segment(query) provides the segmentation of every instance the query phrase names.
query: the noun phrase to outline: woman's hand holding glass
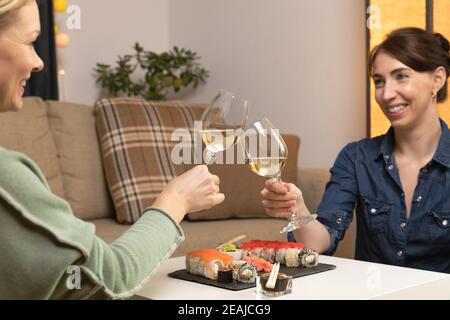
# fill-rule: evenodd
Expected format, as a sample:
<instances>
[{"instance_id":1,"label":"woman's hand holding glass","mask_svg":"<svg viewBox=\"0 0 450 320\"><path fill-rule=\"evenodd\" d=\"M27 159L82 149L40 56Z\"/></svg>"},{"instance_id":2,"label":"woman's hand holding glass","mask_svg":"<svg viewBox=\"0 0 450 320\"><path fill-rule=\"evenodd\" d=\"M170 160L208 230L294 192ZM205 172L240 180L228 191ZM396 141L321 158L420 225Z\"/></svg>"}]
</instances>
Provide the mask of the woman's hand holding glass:
<instances>
[{"instance_id":1,"label":"woman's hand holding glass","mask_svg":"<svg viewBox=\"0 0 450 320\"><path fill-rule=\"evenodd\" d=\"M247 161L252 171L261 176L274 178L266 182L266 187L262 193L264 198L263 203L266 208L266 212L272 216L289 218L289 223L279 233L290 232L299 228L315 219L317 215L311 215L304 204L302 194L300 190L294 185L283 183L281 179L281 173L286 163L288 156L288 151L287 146L281 134L267 118L263 118L262 120L254 123L246 132L244 139L244 143ZM297 209L301 209L300 214L297 213Z\"/></svg>"},{"instance_id":2,"label":"woman's hand holding glass","mask_svg":"<svg viewBox=\"0 0 450 320\"><path fill-rule=\"evenodd\" d=\"M223 202L226 196L221 193L219 187L220 181L218 176L211 174L206 165L198 165L181 175L172 180L154 202L153 207L161 209L171 215L174 220L180 222L186 213L195 212L210 208Z\"/></svg>"},{"instance_id":3,"label":"woman's hand holding glass","mask_svg":"<svg viewBox=\"0 0 450 320\"><path fill-rule=\"evenodd\" d=\"M302 192L298 187L291 183L278 182L275 180L266 180L264 189L261 191L262 201L263 205L267 214L272 217L291 219L292 217L292 212L295 212L298 218L311 221L316 215L312 215L306 207L303 197Z\"/></svg>"}]
</instances>

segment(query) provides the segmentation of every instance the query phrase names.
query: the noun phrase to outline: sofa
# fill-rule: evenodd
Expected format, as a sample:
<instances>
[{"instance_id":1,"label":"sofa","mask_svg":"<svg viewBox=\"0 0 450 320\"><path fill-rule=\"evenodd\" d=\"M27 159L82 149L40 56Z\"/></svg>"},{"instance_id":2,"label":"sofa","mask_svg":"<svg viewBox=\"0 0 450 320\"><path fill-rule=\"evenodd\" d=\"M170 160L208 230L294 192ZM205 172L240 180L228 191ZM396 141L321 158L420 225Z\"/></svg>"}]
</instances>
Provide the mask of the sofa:
<instances>
[{"instance_id":1,"label":"sofa","mask_svg":"<svg viewBox=\"0 0 450 320\"><path fill-rule=\"evenodd\" d=\"M24 98L24 109L20 112L0 113L0 146L24 153L36 162L46 177L53 192L68 201L77 217L94 224L96 228L96 234L106 242L111 243L127 230L131 225L117 223L115 211L106 179L96 122L92 106L54 101L45 101L36 97ZM216 220L206 219L185 219L180 223L187 239L174 251L174 256L180 256L191 250L204 247L214 247L228 240L244 233L249 239L286 240L286 236L278 232L286 224L285 220L266 217L252 217L236 217ZM301 169L297 171L297 184L302 189L307 206L313 211L317 208L329 176L329 168ZM355 233L353 223L334 255L353 259ZM242 182L237 178L230 181L236 185L228 185L227 189L239 188ZM259 196L259 190L255 190L255 194Z\"/></svg>"}]
</instances>

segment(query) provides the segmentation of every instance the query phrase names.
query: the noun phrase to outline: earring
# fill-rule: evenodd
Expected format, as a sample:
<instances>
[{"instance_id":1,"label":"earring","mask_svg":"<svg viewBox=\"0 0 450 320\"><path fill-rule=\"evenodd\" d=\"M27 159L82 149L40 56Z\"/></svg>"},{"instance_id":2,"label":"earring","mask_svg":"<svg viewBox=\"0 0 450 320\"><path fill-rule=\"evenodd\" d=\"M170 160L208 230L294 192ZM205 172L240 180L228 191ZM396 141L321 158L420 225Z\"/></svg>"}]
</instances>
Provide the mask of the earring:
<instances>
[{"instance_id":1,"label":"earring","mask_svg":"<svg viewBox=\"0 0 450 320\"><path fill-rule=\"evenodd\" d=\"M432 97L433 99L436 98L437 94L436 91L433 90L432 93Z\"/></svg>"}]
</instances>

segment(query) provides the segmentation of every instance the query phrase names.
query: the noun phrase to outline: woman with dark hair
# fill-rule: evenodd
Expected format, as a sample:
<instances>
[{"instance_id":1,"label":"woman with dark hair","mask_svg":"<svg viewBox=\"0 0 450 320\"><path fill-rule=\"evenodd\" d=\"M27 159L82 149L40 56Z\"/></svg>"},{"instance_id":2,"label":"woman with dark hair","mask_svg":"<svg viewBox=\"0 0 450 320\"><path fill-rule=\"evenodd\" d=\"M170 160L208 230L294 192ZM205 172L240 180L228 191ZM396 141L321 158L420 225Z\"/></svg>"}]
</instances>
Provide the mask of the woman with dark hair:
<instances>
[{"instance_id":1,"label":"woman with dark hair","mask_svg":"<svg viewBox=\"0 0 450 320\"><path fill-rule=\"evenodd\" d=\"M144 285L163 260L171 255L176 248L185 238L179 224L187 212L199 211L221 203L225 196L219 192L219 177L210 174L206 166L198 166L171 181L158 197L151 208L147 208L137 223L110 245L96 237L94 225L75 218L67 202L52 194L41 171L31 160L22 154L0 148L0 299L56 299L69 298L84 299L91 298L102 299L106 298L119 299L130 297ZM32 73L43 69L43 63L34 50L33 45L40 33L39 13L35 0L0 0L0 112L21 110L23 106L22 97L26 83ZM80 278L72 283L70 277L73 273Z\"/></svg>"},{"instance_id":2,"label":"woman with dark hair","mask_svg":"<svg viewBox=\"0 0 450 320\"><path fill-rule=\"evenodd\" d=\"M436 104L447 99L447 79L450 72L449 42L442 35L430 33L418 28L403 28L394 31L378 46L373 49L370 56L370 70L375 86L375 97L384 114L391 123L391 127L385 135L348 144L340 153L331 171L331 177L317 211L318 219L293 232L289 236L322 253L333 254L353 218L353 212L356 205L357 231L355 258L361 260L450 273L450 133L446 123L439 118ZM294 184L281 184L268 180L261 193L267 214L276 217L290 217L290 207L295 207L300 215L307 216L311 214L304 203L301 192Z\"/></svg>"}]
</instances>

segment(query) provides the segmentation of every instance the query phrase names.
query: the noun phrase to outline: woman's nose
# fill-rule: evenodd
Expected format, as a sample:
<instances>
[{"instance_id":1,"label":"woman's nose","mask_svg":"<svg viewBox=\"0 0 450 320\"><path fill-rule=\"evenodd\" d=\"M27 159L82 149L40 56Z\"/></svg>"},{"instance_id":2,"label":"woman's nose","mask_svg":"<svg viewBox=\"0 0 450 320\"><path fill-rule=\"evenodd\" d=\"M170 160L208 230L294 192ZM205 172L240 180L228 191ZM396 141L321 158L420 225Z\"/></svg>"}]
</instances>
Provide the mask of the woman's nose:
<instances>
[{"instance_id":1,"label":"woman's nose","mask_svg":"<svg viewBox=\"0 0 450 320\"><path fill-rule=\"evenodd\" d=\"M383 100L387 101L391 100L397 96L395 95L397 95L395 86L386 82L384 87L382 96Z\"/></svg>"},{"instance_id":2,"label":"woman's nose","mask_svg":"<svg viewBox=\"0 0 450 320\"><path fill-rule=\"evenodd\" d=\"M35 59L34 66L32 70L34 72L38 72L42 71L44 67L44 63L37 53L35 55Z\"/></svg>"}]
</instances>

